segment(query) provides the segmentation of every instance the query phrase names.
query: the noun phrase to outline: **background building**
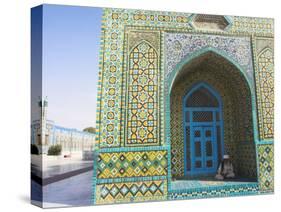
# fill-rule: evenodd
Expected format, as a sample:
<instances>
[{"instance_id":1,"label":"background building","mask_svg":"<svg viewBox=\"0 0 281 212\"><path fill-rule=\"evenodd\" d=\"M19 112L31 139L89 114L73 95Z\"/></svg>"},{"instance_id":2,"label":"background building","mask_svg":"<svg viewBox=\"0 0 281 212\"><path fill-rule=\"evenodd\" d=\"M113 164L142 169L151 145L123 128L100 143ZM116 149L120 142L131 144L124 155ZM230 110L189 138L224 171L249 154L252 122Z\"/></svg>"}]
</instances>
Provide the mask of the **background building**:
<instances>
[{"instance_id":1,"label":"background building","mask_svg":"<svg viewBox=\"0 0 281 212\"><path fill-rule=\"evenodd\" d=\"M54 121L50 120L47 120L47 110L48 104L47 100L42 100L38 102L40 114L40 120L33 120L31 127L31 143L36 145L38 148L40 153L47 154L48 150L50 146L59 144L62 148L62 154L67 155L76 153L80 153L84 151L89 151L93 148L95 141L95 134L93 133L82 131L72 128L67 128L60 126L56 125Z\"/></svg>"}]
</instances>

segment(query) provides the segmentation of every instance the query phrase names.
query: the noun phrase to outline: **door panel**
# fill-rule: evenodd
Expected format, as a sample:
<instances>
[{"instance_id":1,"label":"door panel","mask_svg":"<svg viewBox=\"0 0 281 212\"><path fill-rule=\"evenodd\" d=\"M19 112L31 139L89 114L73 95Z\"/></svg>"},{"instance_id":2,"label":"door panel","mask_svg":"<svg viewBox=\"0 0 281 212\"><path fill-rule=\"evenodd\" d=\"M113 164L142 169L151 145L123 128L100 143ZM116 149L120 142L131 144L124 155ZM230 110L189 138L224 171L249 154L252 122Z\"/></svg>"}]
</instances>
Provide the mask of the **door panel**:
<instances>
[{"instance_id":1,"label":"door panel","mask_svg":"<svg viewBox=\"0 0 281 212\"><path fill-rule=\"evenodd\" d=\"M216 134L215 126L210 125L208 126L200 126L192 127L191 134L191 140L190 138L191 144L190 152L191 158L191 173L194 174L201 174L214 172L216 171L217 163L217 148L216 139L215 132Z\"/></svg>"},{"instance_id":2,"label":"door panel","mask_svg":"<svg viewBox=\"0 0 281 212\"><path fill-rule=\"evenodd\" d=\"M217 144L216 135L215 126L210 126L212 127L205 127L203 128L204 132L204 149L205 147L204 156L204 167L206 171L206 172L210 172L215 171L217 162Z\"/></svg>"},{"instance_id":3,"label":"door panel","mask_svg":"<svg viewBox=\"0 0 281 212\"><path fill-rule=\"evenodd\" d=\"M206 146L206 155L207 157L211 157L213 154L213 152L212 141L207 140L205 144Z\"/></svg>"},{"instance_id":4,"label":"door panel","mask_svg":"<svg viewBox=\"0 0 281 212\"><path fill-rule=\"evenodd\" d=\"M203 162L203 157L204 149L202 141L203 135L203 131L202 127L194 127L192 128L191 139L191 166L193 171L200 171L202 168L204 161Z\"/></svg>"}]
</instances>

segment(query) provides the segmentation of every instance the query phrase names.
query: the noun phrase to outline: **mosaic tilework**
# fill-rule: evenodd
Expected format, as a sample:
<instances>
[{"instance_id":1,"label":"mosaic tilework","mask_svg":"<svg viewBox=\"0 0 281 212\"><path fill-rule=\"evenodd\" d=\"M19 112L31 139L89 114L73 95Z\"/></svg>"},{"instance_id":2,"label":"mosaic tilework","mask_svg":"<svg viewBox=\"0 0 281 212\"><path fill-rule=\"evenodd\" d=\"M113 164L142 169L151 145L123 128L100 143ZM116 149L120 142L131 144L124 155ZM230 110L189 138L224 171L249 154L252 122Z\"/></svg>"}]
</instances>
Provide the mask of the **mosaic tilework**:
<instances>
[{"instance_id":1,"label":"mosaic tilework","mask_svg":"<svg viewBox=\"0 0 281 212\"><path fill-rule=\"evenodd\" d=\"M167 197L167 182L162 180L158 180L154 181L150 181L134 182L105 184L97 186L97 204L129 202L147 201L152 200L165 200Z\"/></svg>"},{"instance_id":2,"label":"mosaic tilework","mask_svg":"<svg viewBox=\"0 0 281 212\"><path fill-rule=\"evenodd\" d=\"M204 49L205 48L213 48L232 59L241 66L251 81L253 80L253 74L252 59L250 37L233 37L213 35L184 34L182 33L165 33L165 53L166 51L165 60L165 75L167 76L171 74L175 69L176 65L180 62L185 58L190 57L194 53Z\"/></svg>"},{"instance_id":3,"label":"mosaic tilework","mask_svg":"<svg viewBox=\"0 0 281 212\"><path fill-rule=\"evenodd\" d=\"M123 55L124 32L125 26L132 25L145 28L154 27L162 28L162 30L196 31L190 24L192 14L167 12L130 10L122 9L112 9L108 8L104 10L102 31L103 33L103 42L104 44L102 52L102 76L99 77L102 82L101 94L99 95L101 103L100 104L101 108L102 108L100 112L99 147L115 147L120 146L121 142L120 131L122 131L119 123L125 120L118 121L121 116L122 97L121 78L123 71L122 67ZM227 18L235 23L228 31L232 33L242 33L249 34L249 32L257 34L273 34L273 19L251 18L231 17L231 16ZM247 25L244 23L251 21L251 24ZM109 115L110 119L107 118Z\"/></svg>"},{"instance_id":4,"label":"mosaic tilework","mask_svg":"<svg viewBox=\"0 0 281 212\"><path fill-rule=\"evenodd\" d=\"M129 68L128 91L128 106L127 108L128 112L127 131L127 144L133 144L137 145L148 144L154 144L159 142L157 134L158 130L158 125L157 121L158 117L157 111L158 105L158 58L157 53L153 47L146 41L143 41L132 50L129 56Z\"/></svg>"},{"instance_id":5,"label":"mosaic tilework","mask_svg":"<svg viewBox=\"0 0 281 212\"><path fill-rule=\"evenodd\" d=\"M238 33L247 31L246 32L254 34L273 35L274 33L274 20L272 19L268 19L249 17L243 17L233 16L232 18L233 22L232 26L229 30L229 31Z\"/></svg>"},{"instance_id":6,"label":"mosaic tilework","mask_svg":"<svg viewBox=\"0 0 281 212\"><path fill-rule=\"evenodd\" d=\"M106 150L99 155L107 154L109 149L120 149L113 153L121 157L121 152L126 152L124 146L139 146L152 145L145 151L149 153L155 151L154 147L164 147L163 144L170 146L170 137L174 140L173 136L180 137L181 132L173 131L177 134L164 134L164 128L168 133L167 121L169 117L165 113L165 121L162 117L166 108L165 96L169 96L164 92L165 72L169 66L172 72L180 61L187 56L187 52L199 51L206 48L217 49L242 67L251 84L253 80L253 74L251 50L252 35L263 36L273 36L273 19L248 18L229 16L225 17L229 22L227 27L222 31L210 30L201 26L199 31L191 25L192 14L165 12L118 9L104 9L103 21L100 66L99 110L97 122L98 132L96 148ZM215 190L203 190L197 189L189 193L175 193L169 190L171 177L170 172L170 163L167 161L167 169L164 176L165 180L157 180L151 175L145 180L140 177L127 177L131 176L145 176L142 171L140 175L130 174L124 170L126 178L119 174L123 172L119 167L123 165L118 157L117 162L112 164L113 168L108 166L112 161L101 166L103 159L96 163L99 167L98 173L100 178L93 177L93 188L94 202L99 204L119 202L147 201L152 200L165 200L168 196L168 189L170 193L169 198L173 199L251 194L258 193L258 186L246 187L218 188ZM232 142L226 142L226 148L233 152L240 152L238 147L242 146L242 142L249 142L249 146L243 143L247 148L239 153L241 161L247 159L251 162L236 166L239 170L254 169L253 161L255 161L253 142L253 130L251 113L247 110L251 107L251 102L247 100L247 89L237 89L232 101L238 102L242 101L246 102L245 106L236 108L227 103L224 116L231 118L235 112L243 115L235 118L237 125L232 121L225 121L225 139ZM128 91L135 88L130 83L136 83L141 94L145 80L141 72L146 69L140 67L145 67L145 62L140 61L142 53L138 49L137 60L133 55L133 49L144 40L147 47L156 51L157 59L153 56L150 60L144 57L155 67L151 68L157 72L157 80L152 80L154 95L151 91L151 96L158 96L153 106L155 110L149 112L142 100L146 96L137 94L128 95ZM170 40L169 51L163 51L166 47L164 34L187 35L196 44L192 50L187 50L189 46L180 40ZM163 182L164 190L154 195L150 192L144 192L146 187L152 187L154 181ZM152 130L148 131L144 122L140 122L142 114L147 117L152 114L155 121L153 125L158 132ZM127 99L132 97L140 105L138 113L127 112ZM161 162L179 158L173 156L174 151L182 151L181 145L172 146L172 159L169 151L166 158L161 160ZM133 116L146 131L135 133ZM217 80L217 88L226 89L224 98L231 103L226 97L231 88L230 83L225 83L226 87L220 86ZM153 140L147 141L147 132L151 133ZM173 126L182 126L176 121L181 121L174 116L173 122L179 124ZM136 75L130 74L131 70L141 71ZM233 77L233 84L240 84L240 81ZM167 58L167 53L171 50L174 54ZM128 123L132 124L132 128L128 130ZM143 167L140 163L145 163L141 158L139 165ZM146 113L139 114L144 108ZM175 63L171 58L178 59ZM223 82L226 78L219 77ZM172 110L177 112L177 106ZM182 160L177 160L177 163L182 163ZM125 193L128 189L133 192ZM234 145L235 139L239 143ZM165 58L170 59L168 64ZM119 172L114 172L114 167ZM131 69L135 65L139 67ZM259 172L260 176L265 172ZM224 66L225 70L230 67ZM196 50L196 46L201 47ZM110 160L115 159L110 156Z\"/></svg>"},{"instance_id":7,"label":"mosaic tilework","mask_svg":"<svg viewBox=\"0 0 281 212\"><path fill-rule=\"evenodd\" d=\"M258 145L259 166L259 175L260 189L263 191L273 191L274 189L274 154L273 145L269 144L271 145Z\"/></svg>"},{"instance_id":8,"label":"mosaic tilework","mask_svg":"<svg viewBox=\"0 0 281 212\"><path fill-rule=\"evenodd\" d=\"M257 173L256 156L255 158L256 150L254 143L253 145L253 140L252 142L240 142L239 145L240 147L238 153L237 151L238 158L243 161L239 163L237 168L238 172L237 175L242 178L250 178L257 179Z\"/></svg>"},{"instance_id":9,"label":"mosaic tilework","mask_svg":"<svg viewBox=\"0 0 281 212\"><path fill-rule=\"evenodd\" d=\"M168 27L172 25L175 28L183 28L181 27L190 28L191 30L191 26L187 23L191 20L190 19L191 14L185 13L163 12L165 11L151 11L139 10L115 9L111 9L107 8L109 9L105 9L108 14L108 18L117 21L119 21L119 24L124 24L128 25L132 24L136 26L140 25L145 26L149 26L156 27L154 26L164 27Z\"/></svg>"},{"instance_id":10,"label":"mosaic tilework","mask_svg":"<svg viewBox=\"0 0 281 212\"><path fill-rule=\"evenodd\" d=\"M175 81L171 96L171 108L171 122L170 120L171 131L172 175L176 177L180 177L184 175L184 151L183 144L184 136L182 116L182 98L194 84L203 81L214 87L221 95L223 104L224 138L224 142L225 152L231 155L236 173L241 172L241 175L250 178L256 178L256 167L255 148L253 134L253 130L251 108L251 95L247 83L244 78L235 67L226 60L214 53L206 53L191 63L180 75ZM241 165L241 159L248 161ZM227 74L224 73L227 69Z\"/></svg>"},{"instance_id":11,"label":"mosaic tilework","mask_svg":"<svg viewBox=\"0 0 281 212\"><path fill-rule=\"evenodd\" d=\"M111 178L126 177L132 177L155 176L160 176L167 175L167 151L143 151L141 152L137 151L135 152L124 152L102 153L99 154L98 163L98 171L97 175L99 179Z\"/></svg>"},{"instance_id":12,"label":"mosaic tilework","mask_svg":"<svg viewBox=\"0 0 281 212\"><path fill-rule=\"evenodd\" d=\"M231 196L244 195L250 195L257 194L259 190L258 185L254 183L253 184L251 183L252 184L241 185L223 186L211 187L208 189L201 189L199 188L183 190L182 191L178 190L174 190L169 193L169 199L174 200L186 199L199 198L221 197Z\"/></svg>"},{"instance_id":13,"label":"mosaic tilework","mask_svg":"<svg viewBox=\"0 0 281 212\"><path fill-rule=\"evenodd\" d=\"M274 130L274 94L274 84L273 73L274 75L273 67L274 69L273 53L272 49L268 48L264 48L258 56L257 61L258 72L257 75L259 86L260 95L258 99L261 109L260 107L259 121L260 135L261 139L264 139L273 138Z\"/></svg>"},{"instance_id":14,"label":"mosaic tilework","mask_svg":"<svg viewBox=\"0 0 281 212\"><path fill-rule=\"evenodd\" d=\"M98 144L100 148L109 147L119 147L122 143L120 133L124 130L120 128L125 125L121 123L124 122L124 119L119 120L122 115L122 106L125 105L122 98L122 85L121 85L123 69L122 62L124 58L123 51L124 33L125 26L132 24L146 27L150 26L169 27L172 22L173 27L179 28L183 27L186 29L191 29L188 23L190 14L179 13L159 12L116 9L104 9L103 20L103 25L102 29L103 33L103 41L104 45L102 51L103 55L101 59L102 63L100 81L102 81L102 85L100 97L100 105L102 109L100 110L99 137Z\"/></svg>"},{"instance_id":15,"label":"mosaic tilework","mask_svg":"<svg viewBox=\"0 0 281 212\"><path fill-rule=\"evenodd\" d=\"M243 181L241 178L241 181L224 181L214 180L214 178L213 176L209 176L209 177L200 178L193 180L192 179L186 180L180 180L172 181L171 184L171 190L176 192L176 191L180 193L181 191L194 190L194 189L201 190L208 188L216 188L221 187L219 188L227 187L238 186L257 185L257 182L251 182Z\"/></svg>"},{"instance_id":16,"label":"mosaic tilework","mask_svg":"<svg viewBox=\"0 0 281 212\"><path fill-rule=\"evenodd\" d=\"M112 18L107 18L108 13L105 9L102 22L102 31L103 35L102 40L103 46L101 51L102 55L100 60L102 64L100 67L100 80L102 85L100 91L99 97L100 101L99 125L99 134L97 142L99 148L108 147L115 147L120 145L120 128L119 123L121 103L121 68L120 66L124 56L119 53L123 51L123 47L121 44L123 39L117 24L114 25Z\"/></svg>"}]
</instances>

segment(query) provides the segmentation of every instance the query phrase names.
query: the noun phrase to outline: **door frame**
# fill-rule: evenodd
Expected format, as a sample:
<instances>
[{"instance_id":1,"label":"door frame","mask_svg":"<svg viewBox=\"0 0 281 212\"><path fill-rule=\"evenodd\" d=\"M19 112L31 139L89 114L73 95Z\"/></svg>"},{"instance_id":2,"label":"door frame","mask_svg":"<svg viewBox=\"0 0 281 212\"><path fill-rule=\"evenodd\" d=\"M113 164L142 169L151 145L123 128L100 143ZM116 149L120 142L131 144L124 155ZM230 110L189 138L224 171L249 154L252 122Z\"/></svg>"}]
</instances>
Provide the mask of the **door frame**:
<instances>
[{"instance_id":1,"label":"door frame","mask_svg":"<svg viewBox=\"0 0 281 212\"><path fill-rule=\"evenodd\" d=\"M197 175L193 170L192 172L192 158L190 158L190 163L191 163L189 172L187 169L187 154L186 149L187 147L186 128L189 127L189 131L190 153L189 153L191 156L191 139L192 127L196 127L197 123L193 125L191 121L192 119L193 111L212 111L213 113L213 118L216 112L219 112L219 117L220 119L217 123L216 119L217 118L213 119L213 124L211 125L214 129L214 133L218 124L220 127L220 142L221 156L225 155L224 154L224 141L223 134L224 136L223 114L223 103L221 97L215 89L211 87L208 83L204 82L200 82L198 83L197 83L183 96L182 101L183 124L184 142L184 176L188 176ZM203 87L207 89L217 100L219 104L219 107L210 107L206 108L202 107L201 108L195 107L185 107L186 100L189 98L192 93L202 87ZM186 119L185 111L186 112L189 111L189 123L191 124L186 124L185 117ZM202 122L201 121L200 126L204 126L209 127L211 122ZM217 136L215 136L216 141L217 140ZM218 157L217 160L221 160ZM218 156L218 153L216 149L217 154ZM215 135L217 134L216 132ZM217 146L219 145L218 143Z\"/></svg>"}]
</instances>

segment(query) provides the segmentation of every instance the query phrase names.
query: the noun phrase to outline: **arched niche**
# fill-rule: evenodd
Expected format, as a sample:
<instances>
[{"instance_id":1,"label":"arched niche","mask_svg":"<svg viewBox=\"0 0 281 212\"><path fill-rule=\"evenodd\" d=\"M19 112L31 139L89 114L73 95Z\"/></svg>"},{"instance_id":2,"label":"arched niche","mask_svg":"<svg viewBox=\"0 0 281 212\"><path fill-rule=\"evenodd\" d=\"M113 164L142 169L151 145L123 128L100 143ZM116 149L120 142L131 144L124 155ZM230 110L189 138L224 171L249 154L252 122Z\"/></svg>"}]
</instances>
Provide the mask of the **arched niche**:
<instances>
[{"instance_id":1,"label":"arched niche","mask_svg":"<svg viewBox=\"0 0 281 212\"><path fill-rule=\"evenodd\" d=\"M188 171L186 171L186 152L185 148L186 142L185 136L189 136L185 132L184 123L183 104L185 96L199 83L203 83L210 86L220 96L221 100L223 128L221 130L221 139L223 142L224 153L229 154L234 164L235 171L239 178L252 179L256 179L257 175L255 141L255 133L253 117L253 98L250 85L242 71L239 67L230 60L222 55L214 51L206 51L183 64L175 74L173 78L170 82L169 105L168 104L169 118L170 141L171 151L171 171L172 177L176 178L189 177ZM223 154L219 154L217 160L218 164Z\"/></svg>"}]
</instances>

